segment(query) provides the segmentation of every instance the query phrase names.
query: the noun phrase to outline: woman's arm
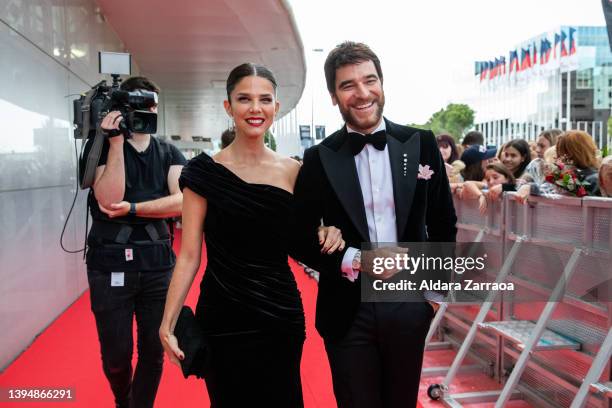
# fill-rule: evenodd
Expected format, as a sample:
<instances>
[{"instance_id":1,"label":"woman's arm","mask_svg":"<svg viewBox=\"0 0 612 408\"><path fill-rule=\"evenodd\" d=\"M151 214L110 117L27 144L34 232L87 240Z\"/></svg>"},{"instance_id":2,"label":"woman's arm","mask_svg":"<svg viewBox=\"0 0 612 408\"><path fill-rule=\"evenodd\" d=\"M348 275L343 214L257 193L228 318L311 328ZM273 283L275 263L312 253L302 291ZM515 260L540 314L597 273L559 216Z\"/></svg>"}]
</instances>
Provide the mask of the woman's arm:
<instances>
[{"instance_id":1,"label":"woman's arm","mask_svg":"<svg viewBox=\"0 0 612 408\"><path fill-rule=\"evenodd\" d=\"M203 228L207 207L207 200L186 187L183 192L183 199L182 222L183 227L180 253L175 267L167 295L163 318L159 331L160 338L163 346L171 361L177 364L184 358L184 354L178 347L178 343L173 333L179 313L194 279L200 264L203 236Z\"/></svg>"}]
</instances>

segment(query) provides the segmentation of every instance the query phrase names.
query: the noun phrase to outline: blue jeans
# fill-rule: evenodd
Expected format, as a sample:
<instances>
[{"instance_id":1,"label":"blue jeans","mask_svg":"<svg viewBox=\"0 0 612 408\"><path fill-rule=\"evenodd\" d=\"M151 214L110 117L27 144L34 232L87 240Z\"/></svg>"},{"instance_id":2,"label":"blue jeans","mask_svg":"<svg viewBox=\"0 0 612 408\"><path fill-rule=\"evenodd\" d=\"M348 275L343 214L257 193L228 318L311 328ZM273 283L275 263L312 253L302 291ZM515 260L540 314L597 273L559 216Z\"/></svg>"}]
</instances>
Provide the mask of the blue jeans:
<instances>
[{"instance_id":1,"label":"blue jeans","mask_svg":"<svg viewBox=\"0 0 612 408\"><path fill-rule=\"evenodd\" d=\"M100 343L103 368L115 397L116 408L132 407L143 408L153 407L162 372L163 360L163 350L158 333L162 318L167 290L172 273L172 269L159 272L125 272L123 286L111 286L111 272L87 269L91 298L91 307L94 314ZM132 375L133 333L133 316L136 315L138 360L134 374Z\"/></svg>"}]
</instances>

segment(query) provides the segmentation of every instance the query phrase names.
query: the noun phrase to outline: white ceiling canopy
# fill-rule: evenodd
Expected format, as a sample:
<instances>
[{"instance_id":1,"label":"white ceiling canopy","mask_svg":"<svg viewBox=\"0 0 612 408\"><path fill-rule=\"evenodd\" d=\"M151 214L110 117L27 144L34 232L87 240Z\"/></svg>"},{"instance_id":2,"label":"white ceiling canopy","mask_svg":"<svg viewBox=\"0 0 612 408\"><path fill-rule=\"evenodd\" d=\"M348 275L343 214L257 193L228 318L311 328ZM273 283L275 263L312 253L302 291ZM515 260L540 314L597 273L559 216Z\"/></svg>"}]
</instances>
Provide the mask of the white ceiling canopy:
<instances>
[{"instance_id":1,"label":"white ceiling canopy","mask_svg":"<svg viewBox=\"0 0 612 408\"><path fill-rule=\"evenodd\" d=\"M160 109L163 119L157 134L178 135L189 141L193 135L217 138L230 122L221 104L226 97L225 81L232 68L244 62L252 62L265 65L273 71L279 84L278 98L282 106L279 117L289 112L299 101L305 85L305 63L302 43L287 0L96 0L104 16L139 66L142 75L149 77L162 88Z\"/></svg>"}]
</instances>

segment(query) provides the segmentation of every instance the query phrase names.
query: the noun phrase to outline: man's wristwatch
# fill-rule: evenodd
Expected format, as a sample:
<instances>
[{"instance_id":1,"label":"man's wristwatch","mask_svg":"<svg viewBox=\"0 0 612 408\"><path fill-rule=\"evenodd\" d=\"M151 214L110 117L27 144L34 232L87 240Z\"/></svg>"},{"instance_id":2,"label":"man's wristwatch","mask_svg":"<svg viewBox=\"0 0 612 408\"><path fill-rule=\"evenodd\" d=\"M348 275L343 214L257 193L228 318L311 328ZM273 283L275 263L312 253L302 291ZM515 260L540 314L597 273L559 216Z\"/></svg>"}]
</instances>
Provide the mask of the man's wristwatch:
<instances>
[{"instance_id":1,"label":"man's wristwatch","mask_svg":"<svg viewBox=\"0 0 612 408\"><path fill-rule=\"evenodd\" d=\"M136 215L136 203L132 202L130 204L130 208L128 214L134 216Z\"/></svg>"},{"instance_id":2,"label":"man's wristwatch","mask_svg":"<svg viewBox=\"0 0 612 408\"><path fill-rule=\"evenodd\" d=\"M362 270L361 269L361 252L359 249L355 254L353 259L352 262L352 269L358 271Z\"/></svg>"}]
</instances>

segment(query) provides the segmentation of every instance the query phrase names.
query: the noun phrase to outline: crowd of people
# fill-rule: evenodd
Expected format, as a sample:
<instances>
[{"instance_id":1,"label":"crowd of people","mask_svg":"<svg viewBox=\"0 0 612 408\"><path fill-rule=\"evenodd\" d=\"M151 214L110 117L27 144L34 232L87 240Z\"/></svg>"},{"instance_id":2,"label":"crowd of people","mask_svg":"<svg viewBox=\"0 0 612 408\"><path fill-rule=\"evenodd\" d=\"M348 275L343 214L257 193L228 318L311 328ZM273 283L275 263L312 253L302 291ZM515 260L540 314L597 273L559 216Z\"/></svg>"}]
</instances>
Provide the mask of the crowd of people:
<instances>
[{"instance_id":1,"label":"crowd of people","mask_svg":"<svg viewBox=\"0 0 612 408\"><path fill-rule=\"evenodd\" d=\"M500 198L504 191L517 192L517 200L522 203L526 202L530 196L573 196L577 197L592 196L612 197L612 156L602 157L602 151L598 149L591 135L581 130L570 130L563 132L557 128L542 131L535 142L528 142L523 139L513 139L499 147L486 145L482 133L475 131L468 132L459 146L451 135L443 134L437 135L437 143L444 161L452 192L460 199L478 199L481 213L485 213L489 203Z\"/></svg>"}]
</instances>

